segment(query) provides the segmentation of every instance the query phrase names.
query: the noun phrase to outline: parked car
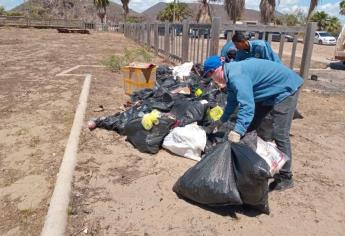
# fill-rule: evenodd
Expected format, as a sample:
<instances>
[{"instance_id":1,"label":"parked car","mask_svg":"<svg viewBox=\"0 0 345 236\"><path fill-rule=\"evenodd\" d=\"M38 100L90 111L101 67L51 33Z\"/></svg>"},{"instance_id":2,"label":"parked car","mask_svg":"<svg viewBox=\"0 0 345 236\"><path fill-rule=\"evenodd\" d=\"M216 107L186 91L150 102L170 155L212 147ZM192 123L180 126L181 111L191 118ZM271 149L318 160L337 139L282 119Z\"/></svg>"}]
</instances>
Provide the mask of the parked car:
<instances>
[{"instance_id":1,"label":"parked car","mask_svg":"<svg viewBox=\"0 0 345 236\"><path fill-rule=\"evenodd\" d=\"M206 28L198 28L200 29L195 28L191 28L189 34L192 38L198 38L202 36L204 36L204 38L209 38L210 34L210 29Z\"/></svg>"},{"instance_id":2,"label":"parked car","mask_svg":"<svg viewBox=\"0 0 345 236\"><path fill-rule=\"evenodd\" d=\"M281 33L277 32L273 32L272 35L272 41L278 41L278 43L281 39ZM285 41L288 42L293 42L294 38L293 36L286 34L284 34Z\"/></svg>"},{"instance_id":3,"label":"parked car","mask_svg":"<svg viewBox=\"0 0 345 236\"><path fill-rule=\"evenodd\" d=\"M323 31L316 31L315 34L314 43L317 43L321 45L336 45L336 41L335 37L332 36L329 32Z\"/></svg>"}]
</instances>

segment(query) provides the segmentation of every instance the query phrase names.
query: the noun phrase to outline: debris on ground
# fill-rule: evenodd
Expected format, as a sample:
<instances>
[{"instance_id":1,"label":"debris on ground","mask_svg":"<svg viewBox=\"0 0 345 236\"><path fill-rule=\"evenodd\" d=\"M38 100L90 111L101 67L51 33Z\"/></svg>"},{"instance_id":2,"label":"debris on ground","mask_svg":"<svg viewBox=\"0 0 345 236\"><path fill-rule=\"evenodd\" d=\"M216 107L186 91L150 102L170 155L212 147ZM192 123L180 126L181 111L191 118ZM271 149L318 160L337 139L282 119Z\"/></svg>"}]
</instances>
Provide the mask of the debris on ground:
<instances>
[{"instance_id":1,"label":"debris on ground","mask_svg":"<svg viewBox=\"0 0 345 236\"><path fill-rule=\"evenodd\" d=\"M127 140L141 152L156 154L162 147L177 155L197 161L196 165L189 169L176 183L173 189L178 195L201 204L214 205L248 205L264 213L269 214L268 197L268 181L281 167L288 159L277 148L261 139L255 131L247 134L238 145L227 141L228 134L233 127L236 115L231 116L230 121L224 123L217 130L213 130L212 124L220 118L226 105L227 97L226 90L219 89L217 85L210 79L201 77L202 73L200 66L195 66L191 63L186 63L177 67L173 68L166 65L158 66L155 75L156 79L154 87L134 91L131 95L131 100L122 106L125 110L107 117L100 117L89 121L88 126L90 130L101 128L114 131L122 135L127 136ZM270 129L271 120L268 120L266 129Z\"/></svg>"}]
</instances>

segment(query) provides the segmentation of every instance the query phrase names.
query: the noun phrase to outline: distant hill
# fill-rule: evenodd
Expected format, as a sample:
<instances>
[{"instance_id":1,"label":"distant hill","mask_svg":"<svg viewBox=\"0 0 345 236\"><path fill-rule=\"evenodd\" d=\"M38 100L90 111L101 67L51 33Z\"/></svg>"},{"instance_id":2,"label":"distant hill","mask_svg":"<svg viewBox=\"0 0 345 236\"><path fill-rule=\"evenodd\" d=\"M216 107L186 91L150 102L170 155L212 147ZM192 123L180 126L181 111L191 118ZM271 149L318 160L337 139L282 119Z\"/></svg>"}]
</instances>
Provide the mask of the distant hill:
<instances>
[{"instance_id":1,"label":"distant hill","mask_svg":"<svg viewBox=\"0 0 345 236\"><path fill-rule=\"evenodd\" d=\"M68 19L77 19L81 20L99 22L99 18L97 15L97 11L93 3L93 0L65 0L65 9L64 9L62 0L58 1L58 3L54 5L49 7L44 5L43 0L28 0L28 1L18 6L10 11L21 12L27 14L29 8L31 13L37 17L54 18L63 19L66 15ZM112 2L110 4L107 8L107 21L116 22L123 21L123 10L122 5ZM138 17L143 17L143 15L134 11L130 9L129 16Z\"/></svg>"},{"instance_id":2,"label":"distant hill","mask_svg":"<svg viewBox=\"0 0 345 236\"><path fill-rule=\"evenodd\" d=\"M143 13L147 19L152 20L156 20L156 18L159 12L166 7L167 3L163 2L159 2L146 10ZM223 23L227 23L231 22L225 10L223 5L214 4L210 4L212 17L213 16L221 17L221 20ZM245 9L243 14L242 16L242 20L247 21L260 21L260 12L256 10L249 9ZM187 3L188 7L192 10L193 15L194 16L189 19L195 21L196 19L196 15L197 15L200 4L198 3ZM277 13L278 15L282 15L278 12Z\"/></svg>"}]
</instances>

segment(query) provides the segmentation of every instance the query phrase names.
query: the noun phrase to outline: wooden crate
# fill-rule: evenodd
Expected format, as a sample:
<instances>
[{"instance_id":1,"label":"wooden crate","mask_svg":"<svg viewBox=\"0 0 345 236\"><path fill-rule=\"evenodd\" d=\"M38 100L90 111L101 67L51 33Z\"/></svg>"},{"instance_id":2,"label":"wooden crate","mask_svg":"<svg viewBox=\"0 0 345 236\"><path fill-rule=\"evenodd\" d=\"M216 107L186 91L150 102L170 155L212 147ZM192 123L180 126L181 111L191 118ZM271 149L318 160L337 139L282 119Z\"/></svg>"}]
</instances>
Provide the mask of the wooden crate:
<instances>
[{"instance_id":1,"label":"wooden crate","mask_svg":"<svg viewBox=\"0 0 345 236\"><path fill-rule=\"evenodd\" d=\"M121 68L124 84L124 90L125 94L130 95L135 91L140 90L146 88L152 88L155 86L156 78L156 72L157 66L153 64L135 63L133 63L128 66Z\"/></svg>"}]
</instances>

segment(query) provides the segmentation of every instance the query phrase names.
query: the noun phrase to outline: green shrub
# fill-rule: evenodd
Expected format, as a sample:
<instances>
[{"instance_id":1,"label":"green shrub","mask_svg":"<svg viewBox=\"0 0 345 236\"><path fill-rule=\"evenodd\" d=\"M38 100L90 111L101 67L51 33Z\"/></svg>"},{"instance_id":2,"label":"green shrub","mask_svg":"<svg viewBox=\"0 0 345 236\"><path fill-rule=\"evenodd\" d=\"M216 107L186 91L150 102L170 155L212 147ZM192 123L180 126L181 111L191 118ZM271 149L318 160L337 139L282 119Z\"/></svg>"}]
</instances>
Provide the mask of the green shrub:
<instances>
[{"instance_id":1,"label":"green shrub","mask_svg":"<svg viewBox=\"0 0 345 236\"><path fill-rule=\"evenodd\" d=\"M121 68L122 67L127 65L132 62L146 62L148 63L152 61L153 57L151 53L150 53L148 49L141 47L139 48L132 49L124 48L122 55L113 55L106 59L102 61L102 64L108 67L111 71L116 72L118 72Z\"/></svg>"}]
</instances>

